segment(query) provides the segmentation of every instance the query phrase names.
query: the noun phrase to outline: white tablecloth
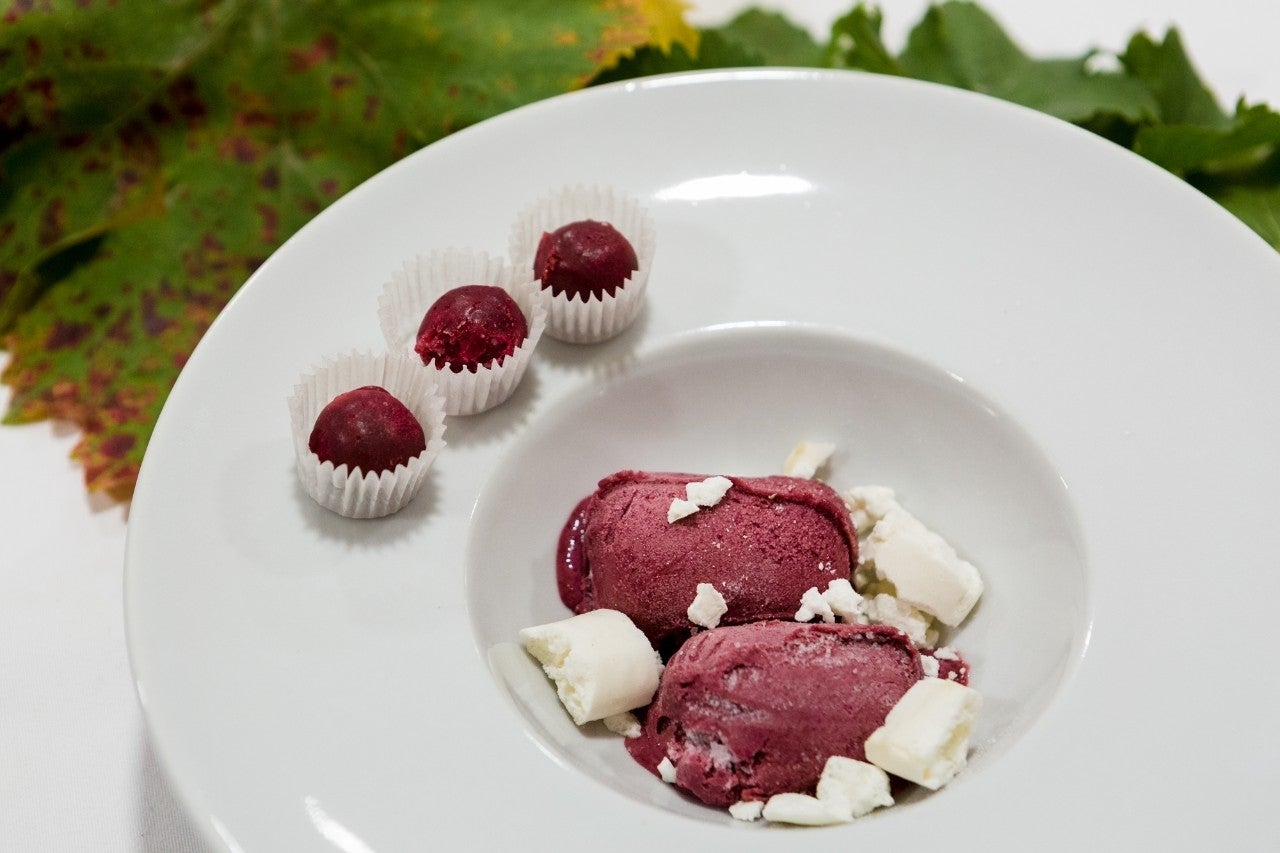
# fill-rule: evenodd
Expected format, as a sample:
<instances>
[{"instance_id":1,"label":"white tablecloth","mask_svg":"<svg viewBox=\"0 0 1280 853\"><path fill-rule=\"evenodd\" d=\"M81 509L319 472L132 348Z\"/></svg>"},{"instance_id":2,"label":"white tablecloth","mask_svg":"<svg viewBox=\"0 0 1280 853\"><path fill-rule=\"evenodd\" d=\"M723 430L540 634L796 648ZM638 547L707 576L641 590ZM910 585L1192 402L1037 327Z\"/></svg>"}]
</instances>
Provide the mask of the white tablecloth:
<instances>
[{"instance_id":1,"label":"white tablecloth","mask_svg":"<svg viewBox=\"0 0 1280 853\"><path fill-rule=\"evenodd\" d=\"M67 458L76 436L68 427L43 423L27 426L0 426L0 464L6 486L0 494L0 849L8 851L92 851L96 853L205 853L147 745L126 657L121 590L127 507L86 495L78 466ZM987 0L984 4L1031 54L1073 56L1092 46L1119 50L1133 31L1144 28L1157 35L1175 23L1204 77L1228 106L1240 95L1280 106L1280 63L1276 63L1274 41L1280 30L1280 4L1273 0ZM821 37L832 19L851 7L852 0L795 0L753 4L782 10ZM897 46L925 8L923 0L883 0L886 37ZM732 0L706 0L692 4L691 19L698 24L717 23L749 4Z\"/></svg>"}]
</instances>

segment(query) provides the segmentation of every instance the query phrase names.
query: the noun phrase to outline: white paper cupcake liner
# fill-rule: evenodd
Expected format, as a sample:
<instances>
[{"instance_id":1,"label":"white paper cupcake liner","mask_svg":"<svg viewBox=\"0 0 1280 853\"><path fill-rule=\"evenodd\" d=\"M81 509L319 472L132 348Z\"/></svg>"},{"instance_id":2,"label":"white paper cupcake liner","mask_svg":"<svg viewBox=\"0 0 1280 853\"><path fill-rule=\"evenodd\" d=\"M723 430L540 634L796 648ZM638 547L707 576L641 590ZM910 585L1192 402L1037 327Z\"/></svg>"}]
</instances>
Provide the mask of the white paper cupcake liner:
<instances>
[{"instance_id":1,"label":"white paper cupcake liner","mask_svg":"<svg viewBox=\"0 0 1280 853\"><path fill-rule=\"evenodd\" d=\"M533 203L519 216L510 233L509 251L513 266L522 273L533 275L533 264L542 235L572 222L588 219L609 223L630 242L637 255L638 268L613 295L591 296L586 300L563 293L550 297L546 334L559 340L574 343L596 343L615 336L627 328L637 317L642 307L656 245L656 229L651 215L636 199L606 187L592 186L575 186L560 190Z\"/></svg>"},{"instance_id":2,"label":"white paper cupcake liner","mask_svg":"<svg viewBox=\"0 0 1280 853\"><path fill-rule=\"evenodd\" d=\"M525 341L496 365L455 372L433 360L426 366L435 376L445 403L445 412L450 415L472 415L492 408L509 398L523 377L536 346L546 328L549 300L531 274L520 273L500 258L493 258L482 252L452 248L419 256L392 274L379 300L379 320L386 343L393 353L404 354L421 366L422 360L414 350L418 329L426 312L441 295L456 287L479 284L498 286L510 294L525 316L528 332Z\"/></svg>"},{"instance_id":3,"label":"white paper cupcake liner","mask_svg":"<svg viewBox=\"0 0 1280 853\"><path fill-rule=\"evenodd\" d=\"M434 374L400 354L375 355L358 352L327 360L310 374L302 377L288 400L299 480L307 492L318 504L343 516L355 518L375 518L395 513L408 504L421 489L429 469L445 443L443 438L445 416L444 401L438 390ZM322 461L309 448L309 436L322 409L339 394L367 385L382 386L410 410L423 428L426 446L420 454L393 471L369 472L349 471L346 464L336 466L330 461Z\"/></svg>"}]
</instances>

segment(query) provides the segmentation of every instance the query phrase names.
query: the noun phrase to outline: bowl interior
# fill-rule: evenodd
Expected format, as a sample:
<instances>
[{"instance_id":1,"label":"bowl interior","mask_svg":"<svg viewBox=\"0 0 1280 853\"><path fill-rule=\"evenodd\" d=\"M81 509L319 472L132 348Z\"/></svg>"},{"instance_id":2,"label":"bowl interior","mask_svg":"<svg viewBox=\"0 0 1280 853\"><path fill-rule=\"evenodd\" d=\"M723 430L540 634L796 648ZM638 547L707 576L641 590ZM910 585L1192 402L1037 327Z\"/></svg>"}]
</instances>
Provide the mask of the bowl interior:
<instances>
[{"instance_id":1,"label":"bowl interior","mask_svg":"<svg viewBox=\"0 0 1280 853\"><path fill-rule=\"evenodd\" d=\"M571 616L556 594L554 554L558 535L573 506L605 475L624 468L752 475L780 473L784 459L798 440L830 441L837 448L823 478L839 490L870 483L892 487L903 504L978 567L987 586L984 597L966 622L943 639L964 653L984 702L967 771L955 784L984 767L1035 722L1082 651L1087 629L1088 589L1082 540L1064 483L1030 436L961 378L903 354L841 334L790 324L750 324L706 329L685 335L575 389L516 438L480 494L472 519L466 558L469 610L479 648L522 723L552 759L576 768L629 797L706 820L731 820L727 815L692 802L633 763L619 739L597 723L575 728L536 662L517 645L519 629Z\"/></svg>"}]
</instances>

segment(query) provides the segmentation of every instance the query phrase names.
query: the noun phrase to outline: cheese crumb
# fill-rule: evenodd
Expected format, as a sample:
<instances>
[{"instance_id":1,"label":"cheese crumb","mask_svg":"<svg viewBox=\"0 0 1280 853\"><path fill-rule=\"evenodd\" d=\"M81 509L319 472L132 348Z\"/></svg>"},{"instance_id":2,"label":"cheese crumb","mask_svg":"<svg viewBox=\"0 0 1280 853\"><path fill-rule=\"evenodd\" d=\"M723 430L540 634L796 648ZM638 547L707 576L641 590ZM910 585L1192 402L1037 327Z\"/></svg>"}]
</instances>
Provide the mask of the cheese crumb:
<instances>
[{"instance_id":1,"label":"cheese crumb","mask_svg":"<svg viewBox=\"0 0 1280 853\"><path fill-rule=\"evenodd\" d=\"M851 821L851 815L844 800L821 800L815 797L798 793L780 793L771 796L765 805L762 814L766 820L800 825L817 826L836 824Z\"/></svg>"},{"instance_id":2,"label":"cheese crumb","mask_svg":"<svg viewBox=\"0 0 1280 853\"><path fill-rule=\"evenodd\" d=\"M938 678L940 671L940 666L937 658L929 655L920 655L920 661L923 673L927 677Z\"/></svg>"},{"instance_id":3,"label":"cheese crumb","mask_svg":"<svg viewBox=\"0 0 1280 853\"><path fill-rule=\"evenodd\" d=\"M867 738L865 748L867 760L886 771L934 791L948 782L966 765L970 734L976 716L981 707L981 696L976 690L945 679L932 678L919 681L904 694L889 712L884 723Z\"/></svg>"},{"instance_id":4,"label":"cheese crumb","mask_svg":"<svg viewBox=\"0 0 1280 853\"><path fill-rule=\"evenodd\" d=\"M844 622L854 624L865 624L868 620L863 607L863 598L853 588L849 580L842 578L838 578L829 582L827 590L822 593L822 597L835 616Z\"/></svg>"},{"instance_id":5,"label":"cheese crumb","mask_svg":"<svg viewBox=\"0 0 1280 853\"><path fill-rule=\"evenodd\" d=\"M938 631L927 615L892 595L885 593L880 593L869 599L864 599L863 606L871 623L893 627L904 632L916 646L931 647L937 643Z\"/></svg>"},{"instance_id":6,"label":"cheese crumb","mask_svg":"<svg viewBox=\"0 0 1280 853\"><path fill-rule=\"evenodd\" d=\"M624 712L608 716L603 719L603 723L609 731L630 738L640 737L642 730L641 724L635 715L629 712Z\"/></svg>"},{"instance_id":7,"label":"cheese crumb","mask_svg":"<svg viewBox=\"0 0 1280 853\"><path fill-rule=\"evenodd\" d=\"M661 779L668 784L675 784L677 775L676 768L669 758L664 756L657 766L657 771Z\"/></svg>"},{"instance_id":8,"label":"cheese crumb","mask_svg":"<svg viewBox=\"0 0 1280 853\"><path fill-rule=\"evenodd\" d=\"M732 485L732 481L728 478L721 476L713 476L700 481L692 482L686 485L686 498L701 507L710 507L719 503Z\"/></svg>"},{"instance_id":9,"label":"cheese crumb","mask_svg":"<svg viewBox=\"0 0 1280 853\"><path fill-rule=\"evenodd\" d=\"M887 515L890 511L902 509L896 500L895 492L889 487L870 485L856 487L844 493L842 497L849 511L855 528L861 537L867 535L878 521Z\"/></svg>"},{"instance_id":10,"label":"cheese crumb","mask_svg":"<svg viewBox=\"0 0 1280 853\"><path fill-rule=\"evenodd\" d=\"M936 649L932 652L933 657L942 660L956 661L960 659L958 652L954 649L948 646L944 646Z\"/></svg>"},{"instance_id":11,"label":"cheese crumb","mask_svg":"<svg viewBox=\"0 0 1280 853\"><path fill-rule=\"evenodd\" d=\"M835 614L824 597L819 592L816 587L811 587L802 594L799 608L794 616L795 621L807 622L818 615L824 623L835 623Z\"/></svg>"},{"instance_id":12,"label":"cheese crumb","mask_svg":"<svg viewBox=\"0 0 1280 853\"><path fill-rule=\"evenodd\" d=\"M724 597L711 583L698 583L695 598L687 610L687 616L694 624L708 629L715 628L719 623L722 616L727 612L728 608Z\"/></svg>"},{"instance_id":13,"label":"cheese crumb","mask_svg":"<svg viewBox=\"0 0 1280 853\"><path fill-rule=\"evenodd\" d=\"M736 819L749 822L757 820L762 816L763 810L765 805L764 801L747 801L743 800L735 803L729 806L728 810L731 816Z\"/></svg>"},{"instance_id":14,"label":"cheese crumb","mask_svg":"<svg viewBox=\"0 0 1280 853\"><path fill-rule=\"evenodd\" d=\"M713 506L719 503L732 485L732 480L722 476L712 476L700 481L688 483L685 488L686 498L673 498L667 514L668 523L673 523L696 512L701 508Z\"/></svg>"},{"instance_id":15,"label":"cheese crumb","mask_svg":"<svg viewBox=\"0 0 1280 853\"><path fill-rule=\"evenodd\" d=\"M803 478L814 478L819 470L828 462L835 449L835 444L820 442L801 441L795 447L784 463L783 470L785 475Z\"/></svg>"},{"instance_id":16,"label":"cheese crumb","mask_svg":"<svg viewBox=\"0 0 1280 853\"><path fill-rule=\"evenodd\" d=\"M869 763L842 756L832 756L827 760L817 785L816 795L819 800L843 802L850 815L855 818L864 816L880 806L892 806L894 802L890 789L889 779L885 771Z\"/></svg>"},{"instance_id":17,"label":"cheese crumb","mask_svg":"<svg viewBox=\"0 0 1280 853\"><path fill-rule=\"evenodd\" d=\"M699 507L696 503L680 498L674 498L669 508L667 516L668 523L673 523L698 511Z\"/></svg>"}]
</instances>

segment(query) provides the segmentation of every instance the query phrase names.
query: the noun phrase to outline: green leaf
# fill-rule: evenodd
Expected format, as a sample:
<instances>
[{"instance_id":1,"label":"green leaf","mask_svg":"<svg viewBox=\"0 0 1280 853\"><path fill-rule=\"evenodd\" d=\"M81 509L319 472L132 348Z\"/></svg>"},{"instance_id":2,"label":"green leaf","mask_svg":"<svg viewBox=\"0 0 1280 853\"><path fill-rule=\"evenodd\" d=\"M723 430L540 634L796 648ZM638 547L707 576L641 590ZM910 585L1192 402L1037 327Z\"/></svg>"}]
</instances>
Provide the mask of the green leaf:
<instances>
[{"instance_id":1,"label":"green leaf","mask_svg":"<svg viewBox=\"0 0 1280 853\"><path fill-rule=\"evenodd\" d=\"M12 359L3 378L14 390L6 421L15 422L51 417L72 420L86 431L78 450L90 488L128 495L152 426L172 382L202 333L246 277L291 233L348 189L423 144L512 107L584 85L595 73L643 45L688 40L676 0L550 0L453 2L418 0L47 0L13 5L0 24L0 288L0 323Z\"/></svg>"},{"instance_id":2,"label":"green leaf","mask_svg":"<svg viewBox=\"0 0 1280 853\"><path fill-rule=\"evenodd\" d=\"M792 23L782 15L755 9L747 9L715 32L727 42L735 44L760 56L764 65L814 67L822 64L824 52L808 32Z\"/></svg>"},{"instance_id":3,"label":"green leaf","mask_svg":"<svg viewBox=\"0 0 1280 853\"><path fill-rule=\"evenodd\" d=\"M1071 122L1086 122L1100 115L1117 116L1131 122L1146 121L1156 114L1156 102L1143 84L1120 72L1091 70L1092 52L1073 59L1033 59L1022 51L993 17L974 3L950 2L930 7L922 21L910 32L905 50L897 59L903 73L913 77L972 90L1021 104Z\"/></svg>"},{"instance_id":4,"label":"green leaf","mask_svg":"<svg viewBox=\"0 0 1280 853\"><path fill-rule=\"evenodd\" d=\"M1210 195L1225 208L1240 219L1275 249L1280 250L1280 182L1267 186L1229 185Z\"/></svg>"},{"instance_id":5,"label":"green leaf","mask_svg":"<svg viewBox=\"0 0 1280 853\"><path fill-rule=\"evenodd\" d=\"M824 52L824 62L828 67L859 70L900 76L904 71L881 39L882 14L878 9L859 3L847 14L833 22L830 40Z\"/></svg>"},{"instance_id":6,"label":"green leaf","mask_svg":"<svg viewBox=\"0 0 1280 853\"><path fill-rule=\"evenodd\" d=\"M1230 122L1230 117L1224 112L1213 94L1201 80L1184 49L1178 31L1171 28L1162 42L1157 42L1145 33L1135 34L1130 40L1125 51L1119 58L1131 76L1143 84L1150 92L1158 107L1158 118L1165 123L1225 128Z\"/></svg>"},{"instance_id":7,"label":"green leaf","mask_svg":"<svg viewBox=\"0 0 1280 853\"><path fill-rule=\"evenodd\" d=\"M1195 171L1243 172L1265 161L1280 143L1280 115L1264 105L1246 106L1242 104L1234 118L1208 126L1185 124L1155 125L1142 128L1136 137L1134 150L1170 171L1183 176Z\"/></svg>"},{"instance_id":8,"label":"green leaf","mask_svg":"<svg viewBox=\"0 0 1280 853\"><path fill-rule=\"evenodd\" d=\"M614 66L599 73L592 79L591 84L595 85L666 73L724 68L759 66L765 64L762 56L739 44L728 40L714 29L701 32L697 52L692 52L679 42L665 50L655 46L643 47Z\"/></svg>"},{"instance_id":9,"label":"green leaf","mask_svg":"<svg viewBox=\"0 0 1280 853\"><path fill-rule=\"evenodd\" d=\"M597 75L592 81L593 85L667 73L724 68L770 65L790 65L813 66L821 64L823 51L806 32L792 24L780 15L749 9L722 27L705 29L699 32L696 50L691 50L683 43L675 43L666 48L656 45L648 45Z\"/></svg>"}]
</instances>

